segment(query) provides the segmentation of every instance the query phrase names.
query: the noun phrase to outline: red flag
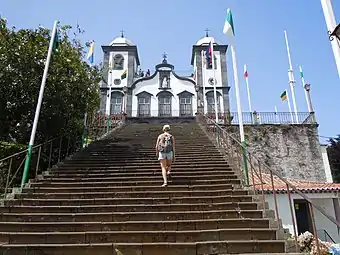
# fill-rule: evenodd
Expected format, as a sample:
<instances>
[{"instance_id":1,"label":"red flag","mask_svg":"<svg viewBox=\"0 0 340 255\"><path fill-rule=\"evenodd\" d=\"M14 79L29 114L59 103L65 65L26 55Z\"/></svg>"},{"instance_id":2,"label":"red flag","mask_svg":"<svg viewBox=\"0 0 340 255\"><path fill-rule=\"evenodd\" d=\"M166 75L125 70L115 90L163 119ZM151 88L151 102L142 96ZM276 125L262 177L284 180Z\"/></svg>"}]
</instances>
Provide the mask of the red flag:
<instances>
[{"instance_id":1,"label":"red flag","mask_svg":"<svg viewBox=\"0 0 340 255\"><path fill-rule=\"evenodd\" d=\"M248 78L248 74L247 69L245 64L244 67L244 77L247 78Z\"/></svg>"}]
</instances>

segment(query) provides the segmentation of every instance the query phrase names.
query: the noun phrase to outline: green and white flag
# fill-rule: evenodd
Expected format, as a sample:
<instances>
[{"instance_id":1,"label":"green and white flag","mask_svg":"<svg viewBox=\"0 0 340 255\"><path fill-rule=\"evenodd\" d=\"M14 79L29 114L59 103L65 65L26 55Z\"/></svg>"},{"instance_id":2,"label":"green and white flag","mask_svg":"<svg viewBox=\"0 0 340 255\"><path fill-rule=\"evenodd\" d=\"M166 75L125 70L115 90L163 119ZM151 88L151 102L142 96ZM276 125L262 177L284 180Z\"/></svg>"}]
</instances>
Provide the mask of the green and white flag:
<instances>
[{"instance_id":1,"label":"green and white flag","mask_svg":"<svg viewBox=\"0 0 340 255\"><path fill-rule=\"evenodd\" d=\"M233 40L235 35L233 20L232 13L230 8L228 8L225 22L223 30L223 33L226 34Z\"/></svg>"},{"instance_id":2,"label":"green and white flag","mask_svg":"<svg viewBox=\"0 0 340 255\"><path fill-rule=\"evenodd\" d=\"M300 74L301 78L304 78L304 74L303 73L301 65L299 68L300 70Z\"/></svg>"}]
</instances>

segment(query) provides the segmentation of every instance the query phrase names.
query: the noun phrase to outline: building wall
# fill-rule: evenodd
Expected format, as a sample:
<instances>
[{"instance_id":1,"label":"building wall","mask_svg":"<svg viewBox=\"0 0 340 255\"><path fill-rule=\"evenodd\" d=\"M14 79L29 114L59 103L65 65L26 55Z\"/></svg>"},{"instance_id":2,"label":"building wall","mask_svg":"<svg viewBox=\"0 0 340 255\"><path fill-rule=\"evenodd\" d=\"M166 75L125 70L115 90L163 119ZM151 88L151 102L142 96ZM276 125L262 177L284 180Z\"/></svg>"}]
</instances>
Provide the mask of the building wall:
<instances>
[{"instance_id":1,"label":"building wall","mask_svg":"<svg viewBox=\"0 0 340 255\"><path fill-rule=\"evenodd\" d=\"M159 73L153 79L149 80L145 80L138 82L133 90L132 95L132 116L136 117L138 113L138 101L137 94L143 92L147 92L151 94L151 116L158 117L158 99L157 94L162 91L159 87L160 87L159 80ZM170 85L171 89L165 90L173 93L172 102L172 116L179 116L179 99L178 94L184 91L187 91L193 94L192 99L193 117L197 111L197 97L194 85L188 81L177 79L171 72L170 79Z\"/></svg>"},{"instance_id":2,"label":"building wall","mask_svg":"<svg viewBox=\"0 0 340 255\"><path fill-rule=\"evenodd\" d=\"M123 56L124 58L124 65L122 70L112 70L111 74L109 71L109 85L112 84L112 87L115 88L123 88L124 86L128 86L129 75L130 77L132 76L133 78L133 60L130 56L130 61L127 60L129 60L129 56L128 52L121 51L123 52L110 52L110 57L113 64L114 62L114 56L119 54ZM120 85L115 85L114 82L115 79L121 79L121 76L125 70L129 71L128 72L126 78L122 80ZM132 70L130 71L127 70Z\"/></svg>"},{"instance_id":3,"label":"building wall","mask_svg":"<svg viewBox=\"0 0 340 255\"><path fill-rule=\"evenodd\" d=\"M290 211L288 195L286 194L277 194L278 207L279 211L279 215L282 222L283 227L289 229L290 234L294 237L293 223ZM331 216L335 218L335 213L333 200L334 198L339 199L334 193L307 193L306 195L310 198L313 203L321 207ZM314 212L316 227L317 230L326 230L331 237L337 242L340 242L340 236L336 225L329 220L322 214L318 210L314 208L313 212ZM266 200L268 203L270 209L275 211L275 206L274 197L271 193L270 195L266 195ZM295 194L291 194L293 200L302 199L299 195ZM295 210L293 216L296 223ZM294 211L294 205L292 202L293 209Z\"/></svg>"},{"instance_id":4,"label":"building wall","mask_svg":"<svg viewBox=\"0 0 340 255\"><path fill-rule=\"evenodd\" d=\"M272 169L287 178L296 179L326 182L326 175L318 137L318 131L316 125L245 125L244 128L246 142L248 150L254 154L258 158ZM239 127L234 125L226 127L226 130L236 138L239 139Z\"/></svg>"},{"instance_id":5,"label":"building wall","mask_svg":"<svg viewBox=\"0 0 340 255\"><path fill-rule=\"evenodd\" d=\"M323 159L324 166L326 177L327 182L329 183L333 183L333 179L330 167L327 151L327 145L320 145L322 157Z\"/></svg>"}]
</instances>

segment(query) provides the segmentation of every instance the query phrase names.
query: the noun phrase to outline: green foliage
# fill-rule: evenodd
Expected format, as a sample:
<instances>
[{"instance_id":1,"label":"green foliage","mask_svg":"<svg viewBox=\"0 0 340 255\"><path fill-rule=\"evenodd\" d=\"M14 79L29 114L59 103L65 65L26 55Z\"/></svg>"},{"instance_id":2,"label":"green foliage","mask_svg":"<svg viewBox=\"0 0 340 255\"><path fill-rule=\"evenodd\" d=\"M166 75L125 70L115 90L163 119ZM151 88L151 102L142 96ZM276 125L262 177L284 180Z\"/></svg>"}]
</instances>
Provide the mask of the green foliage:
<instances>
[{"instance_id":1,"label":"green foliage","mask_svg":"<svg viewBox=\"0 0 340 255\"><path fill-rule=\"evenodd\" d=\"M339 183L340 183L340 135L337 136L339 137L332 139L330 139L329 142L330 143L327 149L327 153L329 158L329 161L333 177L334 182Z\"/></svg>"},{"instance_id":2,"label":"green foliage","mask_svg":"<svg viewBox=\"0 0 340 255\"><path fill-rule=\"evenodd\" d=\"M0 137L0 141L9 141L24 144L28 144L32 126L42 77L51 35L51 31L42 27L34 29L22 29L8 28L6 19L0 19ZM98 84L101 78L99 67L90 67L83 59L86 46L81 44L76 36L83 31L71 33L72 26L59 26L59 43L57 52L53 53L49 68L40 115L35 144L43 142L51 138L70 133L80 134L82 129L82 121L85 110L91 113L97 110L99 106L99 89Z\"/></svg>"}]
</instances>

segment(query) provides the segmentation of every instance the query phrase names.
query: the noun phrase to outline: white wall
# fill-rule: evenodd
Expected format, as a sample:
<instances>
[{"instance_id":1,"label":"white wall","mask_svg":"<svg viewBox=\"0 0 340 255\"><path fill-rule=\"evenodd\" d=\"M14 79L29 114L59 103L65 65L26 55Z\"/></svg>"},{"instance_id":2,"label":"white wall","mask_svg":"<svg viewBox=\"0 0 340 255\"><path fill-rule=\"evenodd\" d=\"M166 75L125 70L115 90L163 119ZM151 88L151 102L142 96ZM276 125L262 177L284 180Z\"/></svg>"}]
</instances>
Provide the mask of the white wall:
<instances>
[{"instance_id":1,"label":"white wall","mask_svg":"<svg viewBox=\"0 0 340 255\"><path fill-rule=\"evenodd\" d=\"M157 94L163 90L159 90L159 73L153 79L149 80L142 81L137 83L135 89L133 90L132 109L132 116L136 118L138 111L138 100L136 95L144 91L152 94L151 99L151 116L158 116L158 101ZM194 84L188 81L177 79L171 72L170 79L170 85L171 89L165 90L173 93L172 102L172 116L179 116L179 99L178 94L184 91L187 91L193 94L192 101L193 113L193 117L197 110L197 97L195 89Z\"/></svg>"},{"instance_id":2,"label":"white wall","mask_svg":"<svg viewBox=\"0 0 340 255\"><path fill-rule=\"evenodd\" d=\"M289 229L290 234L294 235L292 219L291 217L289 203L288 194L277 194L277 198L279 210L279 215L282 221L283 227ZM334 193L315 193L317 194L310 193L306 193L307 197L311 199L314 204L318 205L324 209L329 215L335 218L335 214L333 202L332 198L337 198L337 195ZM325 229L329 234L336 242L340 242L340 236L337 229L336 225L330 221L322 214L321 214L315 207L313 211L315 217L316 229L319 230ZM271 210L275 210L274 196L272 195L266 195L266 200L268 203ZM293 200L296 199L302 199L299 195L295 194L291 194ZM294 205L292 200L293 211L293 215L296 223L295 210Z\"/></svg>"},{"instance_id":3,"label":"white wall","mask_svg":"<svg viewBox=\"0 0 340 255\"><path fill-rule=\"evenodd\" d=\"M324 168L326 177L326 181L329 183L333 183L333 180L330 167L329 162L327 151L327 145L320 145L322 157L323 159Z\"/></svg>"},{"instance_id":4,"label":"white wall","mask_svg":"<svg viewBox=\"0 0 340 255\"><path fill-rule=\"evenodd\" d=\"M221 65L221 57L220 52L216 51L214 54L216 58L215 77L217 82L216 86L221 88L222 84L222 80ZM213 86L208 83L209 78L213 78L214 77L214 73L213 69L204 69L206 70L204 74L203 73L203 78L204 78L203 82L206 87L211 87Z\"/></svg>"},{"instance_id":5,"label":"white wall","mask_svg":"<svg viewBox=\"0 0 340 255\"><path fill-rule=\"evenodd\" d=\"M110 87L111 83L113 88L116 87L121 88L125 86L127 86L128 75L128 71L127 73L127 77L126 78L122 80L120 85L114 85L114 80L117 79L121 79L121 75L122 75L124 71L128 69L128 53L126 52L110 52L110 56L112 64L113 66L114 64L114 60L113 62L114 55L121 54L124 58L124 66L123 70L112 70L112 74L111 76L109 71L109 78L108 76L109 82L108 81Z\"/></svg>"}]
</instances>

